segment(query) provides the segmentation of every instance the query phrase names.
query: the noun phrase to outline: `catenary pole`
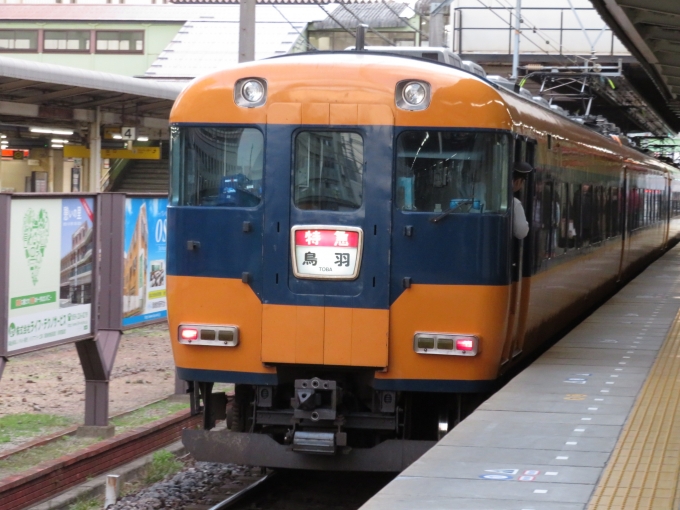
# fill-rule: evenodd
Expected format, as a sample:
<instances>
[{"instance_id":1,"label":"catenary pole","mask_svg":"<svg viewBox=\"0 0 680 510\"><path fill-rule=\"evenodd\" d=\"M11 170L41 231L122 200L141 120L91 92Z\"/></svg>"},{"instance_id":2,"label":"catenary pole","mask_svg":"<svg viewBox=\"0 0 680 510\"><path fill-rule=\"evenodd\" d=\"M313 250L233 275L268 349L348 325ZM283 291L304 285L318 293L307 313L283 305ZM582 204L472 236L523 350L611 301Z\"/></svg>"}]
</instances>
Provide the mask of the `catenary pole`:
<instances>
[{"instance_id":1,"label":"catenary pole","mask_svg":"<svg viewBox=\"0 0 680 510\"><path fill-rule=\"evenodd\" d=\"M521 28L521 0L517 0L516 4L515 13L515 25L514 44L513 63L512 74L511 79L517 80L518 76L519 58L519 52Z\"/></svg>"},{"instance_id":2,"label":"catenary pole","mask_svg":"<svg viewBox=\"0 0 680 510\"><path fill-rule=\"evenodd\" d=\"M255 22L256 0L240 0L239 44L239 63L253 61L255 58Z\"/></svg>"}]
</instances>

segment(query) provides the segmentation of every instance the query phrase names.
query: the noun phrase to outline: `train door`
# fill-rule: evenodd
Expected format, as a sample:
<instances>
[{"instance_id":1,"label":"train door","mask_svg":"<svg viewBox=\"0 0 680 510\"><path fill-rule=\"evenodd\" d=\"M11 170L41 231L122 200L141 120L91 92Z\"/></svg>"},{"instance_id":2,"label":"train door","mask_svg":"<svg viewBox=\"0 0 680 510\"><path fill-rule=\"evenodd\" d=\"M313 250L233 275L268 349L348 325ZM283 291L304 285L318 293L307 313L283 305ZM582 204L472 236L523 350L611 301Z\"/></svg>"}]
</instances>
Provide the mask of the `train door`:
<instances>
[{"instance_id":1,"label":"train door","mask_svg":"<svg viewBox=\"0 0 680 510\"><path fill-rule=\"evenodd\" d=\"M269 181L265 212L263 313L261 354L263 362L317 365L385 367L387 363L389 316L389 253L390 239L393 118L389 108L369 105L281 105L293 111L289 117L301 119L299 125L281 125L274 119L268 119L265 176ZM378 120L382 125L356 125L360 118Z\"/></svg>"},{"instance_id":2,"label":"train door","mask_svg":"<svg viewBox=\"0 0 680 510\"><path fill-rule=\"evenodd\" d=\"M526 272L527 256L527 249L530 254L534 248L530 240L534 237L530 234L522 240L518 240L513 236L511 240L512 253L511 258L511 287L507 333L503 357L503 363L521 352L523 337L526 326L526 315L528 304L530 286L528 279L524 279L522 275ZM532 217L532 209L535 172L532 172L525 181L523 188L513 195L521 201L528 222ZM516 141L515 150L515 161L525 161L534 167L536 142L520 136Z\"/></svg>"}]
</instances>

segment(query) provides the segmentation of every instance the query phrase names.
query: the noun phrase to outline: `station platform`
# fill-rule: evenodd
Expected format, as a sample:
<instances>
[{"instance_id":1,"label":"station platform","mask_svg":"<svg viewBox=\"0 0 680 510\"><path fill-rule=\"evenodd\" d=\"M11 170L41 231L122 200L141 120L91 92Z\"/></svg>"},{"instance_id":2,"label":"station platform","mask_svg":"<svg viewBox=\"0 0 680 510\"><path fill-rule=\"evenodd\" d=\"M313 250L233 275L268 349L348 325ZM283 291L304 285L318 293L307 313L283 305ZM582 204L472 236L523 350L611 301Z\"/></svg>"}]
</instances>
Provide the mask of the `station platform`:
<instances>
[{"instance_id":1,"label":"station platform","mask_svg":"<svg viewBox=\"0 0 680 510\"><path fill-rule=\"evenodd\" d=\"M436 445L363 506L361 510L451 509L462 510L530 510L679 509L680 500L680 274L680 245L665 254L457 426Z\"/></svg>"}]
</instances>

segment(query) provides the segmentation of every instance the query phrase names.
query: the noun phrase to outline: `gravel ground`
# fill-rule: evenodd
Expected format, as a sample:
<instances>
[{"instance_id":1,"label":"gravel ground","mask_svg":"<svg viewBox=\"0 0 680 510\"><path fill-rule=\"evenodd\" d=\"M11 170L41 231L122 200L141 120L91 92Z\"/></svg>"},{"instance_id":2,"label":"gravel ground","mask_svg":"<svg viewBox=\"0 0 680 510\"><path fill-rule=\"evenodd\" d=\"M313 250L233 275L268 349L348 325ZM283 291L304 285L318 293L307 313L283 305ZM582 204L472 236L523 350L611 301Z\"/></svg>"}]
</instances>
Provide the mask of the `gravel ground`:
<instances>
[{"instance_id":1,"label":"gravel ground","mask_svg":"<svg viewBox=\"0 0 680 510\"><path fill-rule=\"evenodd\" d=\"M75 346L70 344L50 349L21 355L10 359L0 381L0 416L22 413L44 413L67 417L76 424L83 423L85 382ZM174 366L166 323L128 331L122 338L114 365L110 386L110 405L109 410L112 415L131 410L174 393ZM12 442L0 444L0 452L14 448L29 439L25 437Z\"/></svg>"},{"instance_id":2,"label":"gravel ground","mask_svg":"<svg viewBox=\"0 0 680 510\"><path fill-rule=\"evenodd\" d=\"M251 468L229 464L221 464L201 462L196 462L190 467L186 468L170 478L157 483L134 494L126 496L113 506L109 506L107 510L145 510L168 509L179 510L191 505L207 505L211 506L224 499L231 494L235 494L260 477L252 475ZM259 474L260 469L254 469Z\"/></svg>"},{"instance_id":3,"label":"gravel ground","mask_svg":"<svg viewBox=\"0 0 680 510\"><path fill-rule=\"evenodd\" d=\"M340 473L291 470L279 470L277 477L247 500L236 504L235 510L356 510L360 507L394 478L395 474L377 473ZM122 499L107 510L193 510L209 508L261 478L260 469L234 465L197 462L169 478Z\"/></svg>"}]
</instances>

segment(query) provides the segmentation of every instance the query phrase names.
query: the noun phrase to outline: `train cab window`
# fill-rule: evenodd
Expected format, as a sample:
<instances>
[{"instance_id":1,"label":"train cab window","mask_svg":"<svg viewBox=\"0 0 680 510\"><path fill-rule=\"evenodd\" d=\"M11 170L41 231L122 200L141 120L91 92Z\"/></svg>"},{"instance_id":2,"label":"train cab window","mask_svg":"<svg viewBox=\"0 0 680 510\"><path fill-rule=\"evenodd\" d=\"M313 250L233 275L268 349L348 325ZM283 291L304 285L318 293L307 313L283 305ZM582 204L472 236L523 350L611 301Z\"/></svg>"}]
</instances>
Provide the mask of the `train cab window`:
<instances>
[{"instance_id":1,"label":"train cab window","mask_svg":"<svg viewBox=\"0 0 680 510\"><path fill-rule=\"evenodd\" d=\"M363 177L364 157L363 139L359 134L351 132L323 131L305 131L299 133L295 139L294 170L294 203L297 208L308 210L349 211L361 208L363 197Z\"/></svg>"},{"instance_id":2,"label":"train cab window","mask_svg":"<svg viewBox=\"0 0 680 510\"><path fill-rule=\"evenodd\" d=\"M171 133L172 203L176 205L233 207L255 207L261 202L262 186L264 142L263 134L255 128L172 126Z\"/></svg>"},{"instance_id":3,"label":"train cab window","mask_svg":"<svg viewBox=\"0 0 680 510\"><path fill-rule=\"evenodd\" d=\"M396 181L396 206L403 211L438 213L449 211L453 213L498 213L507 210L508 188L508 171L511 158L511 145L509 135L497 133L428 130L428 131L404 131L397 138Z\"/></svg>"}]
</instances>

